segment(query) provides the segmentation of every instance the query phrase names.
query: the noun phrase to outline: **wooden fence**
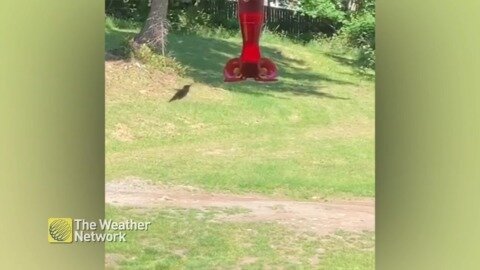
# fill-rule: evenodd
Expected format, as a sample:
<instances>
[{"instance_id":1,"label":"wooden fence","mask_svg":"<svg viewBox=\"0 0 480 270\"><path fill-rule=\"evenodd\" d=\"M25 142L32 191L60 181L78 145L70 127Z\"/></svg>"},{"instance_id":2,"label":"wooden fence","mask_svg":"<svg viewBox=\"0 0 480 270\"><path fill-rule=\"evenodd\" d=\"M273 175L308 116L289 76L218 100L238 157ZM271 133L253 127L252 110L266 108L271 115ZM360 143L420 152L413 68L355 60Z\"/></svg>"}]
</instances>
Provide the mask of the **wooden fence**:
<instances>
[{"instance_id":1,"label":"wooden fence","mask_svg":"<svg viewBox=\"0 0 480 270\"><path fill-rule=\"evenodd\" d=\"M323 19L306 16L292 10L282 8L270 7L265 6L265 23L267 28L272 31L284 33L290 36L295 36L310 35L322 33L328 36L332 35L336 31L336 26L332 25L330 21ZM237 2L229 1L218 1L212 0L206 1L204 0L200 8L205 12L216 18L216 22L237 20Z\"/></svg>"}]
</instances>

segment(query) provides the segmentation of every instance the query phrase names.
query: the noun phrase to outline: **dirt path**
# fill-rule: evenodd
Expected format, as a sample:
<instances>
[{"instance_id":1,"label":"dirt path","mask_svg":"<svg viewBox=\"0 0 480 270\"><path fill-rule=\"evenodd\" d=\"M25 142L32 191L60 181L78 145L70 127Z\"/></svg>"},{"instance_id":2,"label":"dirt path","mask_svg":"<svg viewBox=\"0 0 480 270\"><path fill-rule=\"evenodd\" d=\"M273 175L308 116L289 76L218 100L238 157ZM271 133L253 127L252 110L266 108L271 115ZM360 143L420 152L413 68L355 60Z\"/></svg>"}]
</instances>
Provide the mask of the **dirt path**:
<instances>
[{"instance_id":1,"label":"dirt path","mask_svg":"<svg viewBox=\"0 0 480 270\"><path fill-rule=\"evenodd\" d=\"M351 201L311 202L303 202L271 198L254 195L238 195L211 193L192 187L156 185L140 179L127 179L129 180L113 181L106 184L106 203L115 206L124 206L142 208L159 208L170 207L204 209L213 207L226 208L241 208L248 211L241 211L237 214L222 215L217 218L219 221L246 222L254 221L259 222L275 222L288 226L297 230L313 232L322 235L333 233L338 230L354 232L369 231L375 231L375 218L374 207L375 203L373 199L366 199Z\"/></svg>"}]
</instances>

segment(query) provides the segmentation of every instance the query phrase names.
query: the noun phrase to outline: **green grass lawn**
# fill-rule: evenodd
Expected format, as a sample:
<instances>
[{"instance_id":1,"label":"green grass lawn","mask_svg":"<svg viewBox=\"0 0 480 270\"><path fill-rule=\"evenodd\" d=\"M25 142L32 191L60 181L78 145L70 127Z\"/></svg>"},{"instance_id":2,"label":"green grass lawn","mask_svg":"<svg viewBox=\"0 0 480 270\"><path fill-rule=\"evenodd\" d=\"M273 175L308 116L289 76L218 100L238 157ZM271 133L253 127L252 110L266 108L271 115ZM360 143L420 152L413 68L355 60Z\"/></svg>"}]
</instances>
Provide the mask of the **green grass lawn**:
<instances>
[{"instance_id":1,"label":"green grass lawn","mask_svg":"<svg viewBox=\"0 0 480 270\"><path fill-rule=\"evenodd\" d=\"M280 72L279 82L264 84L253 82L223 83L222 69L227 60L239 54L242 40L238 37L217 37L169 33L169 51L179 64L187 68L186 75L180 76L160 70L147 64L106 62L106 171L107 181L126 178L131 176L174 185L191 185L213 191L240 193L254 193L298 199L374 197L374 74L361 72L354 66L352 57L322 45L303 45L269 34L262 38L262 52L277 64ZM320 237L294 232L274 223L220 223L213 220L220 210L203 211L178 209L145 212L107 206L106 217L118 220L129 218L153 221L150 231L129 233L127 243L107 243L106 253L117 258L122 269L268 269L361 269L374 269L373 233L354 235L339 233L326 237ZM108 18L106 26L106 51L114 54L125 52L125 42L139 31L138 24ZM181 101L168 103L175 90L190 82L195 82L188 96Z\"/></svg>"},{"instance_id":2,"label":"green grass lawn","mask_svg":"<svg viewBox=\"0 0 480 270\"><path fill-rule=\"evenodd\" d=\"M358 234L350 234L339 232L331 236L319 237L305 233L297 233L272 223L256 223L252 222L238 223L220 223L215 221L215 216L219 214L229 214L229 210L210 210L206 211L177 209L163 210L159 212L152 211L147 213L132 209L125 209L109 208L110 217L117 220L128 219L132 218L139 221L151 221L152 225L147 232L129 232L127 236L127 243L111 243L106 246L106 253L121 258L120 267L127 269L294 269L357 270L374 269L374 238L373 233Z\"/></svg>"},{"instance_id":3,"label":"green grass lawn","mask_svg":"<svg viewBox=\"0 0 480 270\"><path fill-rule=\"evenodd\" d=\"M237 37L223 39L171 33L169 37L169 51L182 65L188 67L188 75L166 82L159 76L157 87L152 84L152 73L140 74L118 69L115 78L107 77L115 91L107 89L106 128L107 180L134 176L166 183L194 185L213 190L284 195L292 198L374 196L374 82L370 77L359 73L347 56L339 56L312 45L304 46L267 34L262 42L264 55L273 59L280 71L279 82L271 84L249 83L223 83L222 69L227 59L239 55L241 40ZM120 50L124 40L139 30L130 23L116 24L110 19L106 32L106 51ZM195 80L190 96L180 102L168 103L168 98L174 94L174 89ZM129 140L118 139L118 132L128 133ZM153 94L141 94L142 88L150 87ZM122 29L121 25L131 28Z\"/></svg>"}]
</instances>

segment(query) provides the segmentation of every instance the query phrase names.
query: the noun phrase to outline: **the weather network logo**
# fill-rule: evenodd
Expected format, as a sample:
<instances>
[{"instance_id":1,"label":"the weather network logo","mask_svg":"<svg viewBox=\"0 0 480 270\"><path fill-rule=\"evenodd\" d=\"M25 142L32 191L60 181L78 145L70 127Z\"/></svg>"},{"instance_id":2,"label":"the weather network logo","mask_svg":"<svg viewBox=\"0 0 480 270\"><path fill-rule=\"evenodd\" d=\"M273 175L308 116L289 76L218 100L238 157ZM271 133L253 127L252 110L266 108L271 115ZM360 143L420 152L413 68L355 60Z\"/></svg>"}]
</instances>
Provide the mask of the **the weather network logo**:
<instances>
[{"instance_id":1,"label":"the weather network logo","mask_svg":"<svg viewBox=\"0 0 480 270\"><path fill-rule=\"evenodd\" d=\"M73 239L73 222L72 218L48 218L48 241L51 243L72 243Z\"/></svg>"}]
</instances>

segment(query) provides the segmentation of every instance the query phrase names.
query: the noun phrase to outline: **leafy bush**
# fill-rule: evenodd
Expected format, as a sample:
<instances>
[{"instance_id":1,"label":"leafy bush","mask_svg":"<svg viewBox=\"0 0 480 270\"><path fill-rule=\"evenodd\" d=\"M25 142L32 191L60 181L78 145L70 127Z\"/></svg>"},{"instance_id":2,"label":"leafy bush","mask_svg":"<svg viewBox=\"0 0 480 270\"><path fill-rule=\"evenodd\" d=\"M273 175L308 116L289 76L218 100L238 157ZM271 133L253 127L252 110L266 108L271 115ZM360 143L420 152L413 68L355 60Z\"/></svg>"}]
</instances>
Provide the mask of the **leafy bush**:
<instances>
[{"instance_id":1,"label":"leafy bush","mask_svg":"<svg viewBox=\"0 0 480 270\"><path fill-rule=\"evenodd\" d=\"M347 1L339 0L300 0L300 8L301 12L310 16L329 19L341 26L334 38L327 40L331 43L343 43L347 46L351 47L357 51L357 56L358 64L363 67L373 68L375 63L375 0L366 0L362 1L359 9L355 11L348 10L346 5ZM315 38L316 42L321 42L326 39L322 37L321 39Z\"/></svg>"},{"instance_id":2,"label":"leafy bush","mask_svg":"<svg viewBox=\"0 0 480 270\"><path fill-rule=\"evenodd\" d=\"M185 9L178 9L172 10L169 14L169 19L172 26L174 30L185 32L197 32L207 27L210 27L211 23L211 16L196 6L190 6Z\"/></svg>"},{"instance_id":3,"label":"leafy bush","mask_svg":"<svg viewBox=\"0 0 480 270\"><path fill-rule=\"evenodd\" d=\"M370 46L371 48L375 49L375 19L374 14L365 12L354 17L346 23L341 30L341 32L348 40L353 46L360 47L366 45Z\"/></svg>"},{"instance_id":4,"label":"leafy bush","mask_svg":"<svg viewBox=\"0 0 480 270\"><path fill-rule=\"evenodd\" d=\"M301 0L299 4L299 8L301 12L309 16L314 17L319 17L330 20L334 22L342 22L346 16L345 12L341 10L341 1L323 0Z\"/></svg>"},{"instance_id":5,"label":"leafy bush","mask_svg":"<svg viewBox=\"0 0 480 270\"><path fill-rule=\"evenodd\" d=\"M105 14L118 18L125 19L132 19L138 21L143 21L147 18L150 9L149 4L149 0L105 0Z\"/></svg>"},{"instance_id":6,"label":"leafy bush","mask_svg":"<svg viewBox=\"0 0 480 270\"><path fill-rule=\"evenodd\" d=\"M226 6L227 0L218 0L212 3L212 1L202 1L196 0L194 4L186 5L181 5L176 2L176 4L170 6L169 19L175 30L185 32L204 33L219 28L223 30L237 30L238 32L239 27L237 18L228 18L225 14L217 12L211 12L212 8L211 5L215 5L217 10L221 10L222 6Z\"/></svg>"},{"instance_id":7,"label":"leafy bush","mask_svg":"<svg viewBox=\"0 0 480 270\"><path fill-rule=\"evenodd\" d=\"M373 68L375 64L375 16L373 12L362 12L361 14L355 15L345 24L341 30L340 35L344 36L350 45L359 49L358 59L359 65L366 67Z\"/></svg>"},{"instance_id":8,"label":"leafy bush","mask_svg":"<svg viewBox=\"0 0 480 270\"><path fill-rule=\"evenodd\" d=\"M375 67L375 50L373 49L369 46L365 45L363 46L357 50L357 57L356 57L358 65L363 68L369 68L374 69Z\"/></svg>"}]
</instances>

